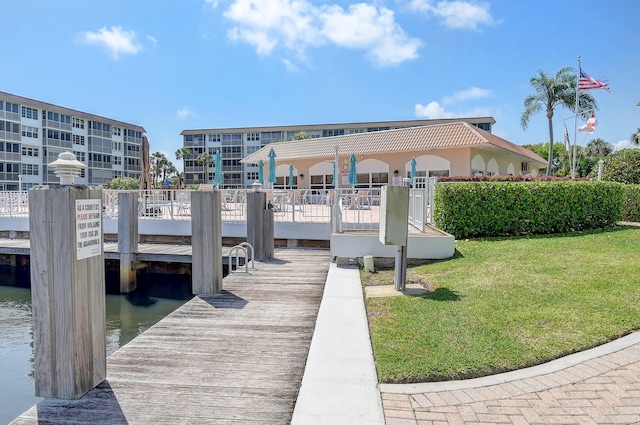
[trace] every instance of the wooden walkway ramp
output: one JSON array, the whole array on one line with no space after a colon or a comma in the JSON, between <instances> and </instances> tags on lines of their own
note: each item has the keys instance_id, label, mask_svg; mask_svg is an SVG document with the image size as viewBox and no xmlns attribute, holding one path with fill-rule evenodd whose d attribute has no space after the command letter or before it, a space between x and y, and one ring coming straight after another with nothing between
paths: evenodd
<instances>
[{"instance_id":1,"label":"wooden walkway ramp","mask_svg":"<svg viewBox=\"0 0 640 425\"><path fill-rule=\"evenodd\" d=\"M289 424L302 378L330 261L330 253L327 249L276 249L275 259L257 263L251 273L235 272L223 279L224 292L216 295L196 297L109 357L107 361L107 380L79 400L72 401L45 399L15 420L12 425L49 424Z\"/></svg>"}]
</instances>

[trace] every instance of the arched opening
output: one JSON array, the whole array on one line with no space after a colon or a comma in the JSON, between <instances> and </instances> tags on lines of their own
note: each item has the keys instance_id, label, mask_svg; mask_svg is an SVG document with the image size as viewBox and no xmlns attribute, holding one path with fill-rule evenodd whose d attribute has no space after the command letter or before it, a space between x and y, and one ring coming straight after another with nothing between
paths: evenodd
<instances>
[{"instance_id":1,"label":"arched opening","mask_svg":"<svg viewBox=\"0 0 640 425\"><path fill-rule=\"evenodd\" d=\"M481 155L477 154L473 158L471 162L471 175L474 176L481 176L485 175L486 169L486 165L484 160Z\"/></svg>"},{"instance_id":2,"label":"arched opening","mask_svg":"<svg viewBox=\"0 0 640 425\"><path fill-rule=\"evenodd\" d=\"M499 173L499 167L497 161L493 158L488 161L486 168L487 174L489 176L500 174Z\"/></svg>"}]
</instances>

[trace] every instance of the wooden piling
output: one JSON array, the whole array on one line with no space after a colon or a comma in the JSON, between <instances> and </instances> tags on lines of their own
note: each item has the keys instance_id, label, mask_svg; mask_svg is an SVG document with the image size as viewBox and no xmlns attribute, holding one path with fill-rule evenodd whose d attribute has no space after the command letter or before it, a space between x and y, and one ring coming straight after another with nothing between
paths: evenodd
<instances>
[{"instance_id":1,"label":"wooden piling","mask_svg":"<svg viewBox=\"0 0 640 425\"><path fill-rule=\"evenodd\" d=\"M118 195L118 249L120 260L120 293L128 293L136 289L137 284L136 279L136 268L134 267L136 259L136 254L138 250L138 196L137 192L120 192Z\"/></svg>"},{"instance_id":2,"label":"wooden piling","mask_svg":"<svg viewBox=\"0 0 640 425\"><path fill-rule=\"evenodd\" d=\"M222 264L222 236L221 213L221 195L219 190L211 191L191 191L192 261L192 294L214 294L221 291L223 275Z\"/></svg>"},{"instance_id":3,"label":"wooden piling","mask_svg":"<svg viewBox=\"0 0 640 425\"><path fill-rule=\"evenodd\" d=\"M102 247L102 237L101 190L77 186L40 186L29 190L31 246L31 274L34 350L35 395L41 397L73 399L79 398L106 378L106 337L104 255ZM81 248L84 236L78 227L78 221L83 219L79 211L84 207L76 201L90 200L94 221L90 227L94 240L88 244L98 252L86 257Z\"/></svg>"}]
</instances>

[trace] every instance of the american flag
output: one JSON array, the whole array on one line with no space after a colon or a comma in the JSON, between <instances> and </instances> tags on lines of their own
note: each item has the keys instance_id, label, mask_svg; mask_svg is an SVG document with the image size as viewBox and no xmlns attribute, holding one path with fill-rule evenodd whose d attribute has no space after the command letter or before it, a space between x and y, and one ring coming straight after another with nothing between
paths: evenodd
<instances>
[{"instance_id":1,"label":"american flag","mask_svg":"<svg viewBox=\"0 0 640 425\"><path fill-rule=\"evenodd\" d=\"M603 89L610 91L608 84L598 80L590 76L580 69L580 73L579 84L578 83L579 90Z\"/></svg>"}]
</instances>

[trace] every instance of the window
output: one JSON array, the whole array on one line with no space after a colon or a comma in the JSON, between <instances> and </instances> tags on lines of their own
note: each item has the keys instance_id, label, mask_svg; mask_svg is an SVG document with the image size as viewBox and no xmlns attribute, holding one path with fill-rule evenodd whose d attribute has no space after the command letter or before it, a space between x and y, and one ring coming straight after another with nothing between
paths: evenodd
<instances>
[{"instance_id":1,"label":"window","mask_svg":"<svg viewBox=\"0 0 640 425\"><path fill-rule=\"evenodd\" d=\"M345 134L345 130L343 129L335 129L331 130L323 130L322 133L322 137L331 137L335 136L344 135Z\"/></svg>"},{"instance_id":2,"label":"window","mask_svg":"<svg viewBox=\"0 0 640 425\"><path fill-rule=\"evenodd\" d=\"M52 121L58 122L66 124L71 124L71 116L63 114L55 113L56 112L47 111L47 120ZM44 116L44 111L43 114Z\"/></svg>"},{"instance_id":3,"label":"window","mask_svg":"<svg viewBox=\"0 0 640 425\"><path fill-rule=\"evenodd\" d=\"M521 171L524 172L529 172L529 163L527 162L522 162L521 167Z\"/></svg>"},{"instance_id":4,"label":"window","mask_svg":"<svg viewBox=\"0 0 640 425\"><path fill-rule=\"evenodd\" d=\"M85 145L85 136L73 134L73 143L79 145Z\"/></svg>"},{"instance_id":5,"label":"window","mask_svg":"<svg viewBox=\"0 0 640 425\"><path fill-rule=\"evenodd\" d=\"M0 152L19 153L20 153L20 144L18 143L4 142L0 142Z\"/></svg>"},{"instance_id":6,"label":"window","mask_svg":"<svg viewBox=\"0 0 640 425\"><path fill-rule=\"evenodd\" d=\"M76 157L77 160L84 163L86 160L86 154L85 152L81 152L75 151L73 152Z\"/></svg>"},{"instance_id":7,"label":"window","mask_svg":"<svg viewBox=\"0 0 640 425\"><path fill-rule=\"evenodd\" d=\"M370 128L366 128L368 129L365 131L369 132L382 131L390 130L390 127L374 127Z\"/></svg>"},{"instance_id":8,"label":"window","mask_svg":"<svg viewBox=\"0 0 640 425\"><path fill-rule=\"evenodd\" d=\"M118 151L122 151L122 143L120 142L113 142L112 144L113 148L111 149Z\"/></svg>"},{"instance_id":9,"label":"window","mask_svg":"<svg viewBox=\"0 0 640 425\"><path fill-rule=\"evenodd\" d=\"M121 136L121 128L117 127L113 127L112 130L113 135L116 136Z\"/></svg>"},{"instance_id":10,"label":"window","mask_svg":"<svg viewBox=\"0 0 640 425\"><path fill-rule=\"evenodd\" d=\"M38 157L39 155L39 148L36 147L22 146L22 156L33 157Z\"/></svg>"},{"instance_id":11,"label":"window","mask_svg":"<svg viewBox=\"0 0 640 425\"><path fill-rule=\"evenodd\" d=\"M113 164L116 165L122 165L122 158L115 156L113 158Z\"/></svg>"},{"instance_id":12,"label":"window","mask_svg":"<svg viewBox=\"0 0 640 425\"><path fill-rule=\"evenodd\" d=\"M259 150L260 148L260 146L246 146L245 148L247 156Z\"/></svg>"},{"instance_id":13,"label":"window","mask_svg":"<svg viewBox=\"0 0 640 425\"><path fill-rule=\"evenodd\" d=\"M20 134L20 125L21 124L4 121L0 121L0 131L3 131L13 133Z\"/></svg>"},{"instance_id":14,"label":"window","mask_svg":"<svg viewBox=\"0 0 640 425\"><path fill-rule=\"evenodd\" d=\"M21 173L24 175L39 175L39 166L36 164L21 164L21 169L22 167Z\"/></svg>"},{"instance_id":15,"label":"window","mask_svg":"<svg viewBox=\"0 0 640 425\"><path fill-rule=\"evenodd\" d=\"M260 139L260 133L247 133L247 141L259 141Z\"/></svg>"},{"instance_id":16,"label":"window","mask_svg":"<svg viewBox=\"0 0 640 425\"><path fill-rule=\"evenodd\" d=\"M489 123L478 123L474 125L481 129L486 131L491 132L491 124Z\"/></svg>"},{"instance_id":17,"label":"window","mask_svg":"<svg viewBox=\"0 0 640 425\"><path fill-rule=\"evenodd\" d=\"M199 142L203 142L204 140L204 135L202 134L196 134L192 135L185 135L184 137L184 141L187 142L195 142L193 141Z\"/></svg>"},{"instance_id":18,"label":"window","mask_svg":"<svg viewBox=\"0 0 640 425\"><path fill-rule=\"evenodd\" d=\"M73 117L72 122L73 127L76 128L83 129L85 128L85 124L84 119Z\"/></svg>"},{"instance_id":19,"label":"window","mask_svg":"<svg viewBox=\"0 0 640 425\"><path fill-rule=\"evenodd\" d=\"M22 136L25 137L38 138L38 128L34 127L27 126L23 126L22 129Z\"/></svg>"},{"instance_id":20,"label":"window","mask_svg":"<svg viewBox=\"0 0 640 425\"><path fill-rule=\"evenodd\" d=\"M211 142L220 142L221 140L220 134L209 134L208 137L208 141Z\"/></svg>"},{"instance_id":21,"label":"window","mask_svg":"<svg viewBox=\"0 0 640 425\"><path fill-rule=\"evenodd\" d=\"M22 106L22 117L25 118L33 119L37 120L38 118L38 111L37 109L29 108L31 107Z\"/></svg>"},{"instance_id":22,"label":"window","mask_svg":"<svg viewBox=\"0 0 640 425\"><path fill-rule=\"evenodd\" d=\"M449 175L449 170L430 170L429 173L429 177L448 177Z\"/></svg>"},{"instance_id":23,"label":"window","mask_svg":"<svg viewBox=\"0 0 640 425\"><path fill-rule=\"evenodd\" d=\"M18 104L9 102L5 102L5 111L10 112L17 113L15 114L19 113L19 106Z\"/></svg>"}]
</instances>

